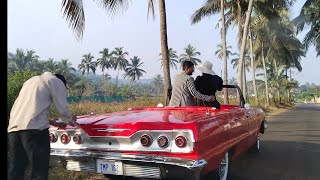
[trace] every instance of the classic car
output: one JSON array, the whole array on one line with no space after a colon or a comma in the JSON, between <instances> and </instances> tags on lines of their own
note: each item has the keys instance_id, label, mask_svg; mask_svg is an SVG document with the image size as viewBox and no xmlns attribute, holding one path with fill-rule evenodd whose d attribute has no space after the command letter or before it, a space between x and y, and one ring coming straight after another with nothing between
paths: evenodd
<instances>
[{"instance_id":1,"label":"classic car","mask_svg":"<svg viewBox=\"0 0 320 180\"><path fill-rule=\"evenodd\" d=\"M208 174L213 174L218 179L223 180L227 179L229 162L248 150L258 151L260 147L260 134L263 134L267 126L263 110L258 108L251 108L249 104L245 102L239 86L223 85L230 97L238 101L237 105L222 104L220 109L202 106L172 107L160 105L152 107L143 107L131 108L126 111L113 113L97 114L92 113L88 115L78 116L77 121L80 125L79 129L69 125L64 128L50 127L51 155L61 157L61 163L67 170L100 173L111 179L117 179L125 177L156 179L199 179ZM221 97L223 93L217 96ZM237 95L233 94L238 91Z\"/></svg>"}]
</instances>

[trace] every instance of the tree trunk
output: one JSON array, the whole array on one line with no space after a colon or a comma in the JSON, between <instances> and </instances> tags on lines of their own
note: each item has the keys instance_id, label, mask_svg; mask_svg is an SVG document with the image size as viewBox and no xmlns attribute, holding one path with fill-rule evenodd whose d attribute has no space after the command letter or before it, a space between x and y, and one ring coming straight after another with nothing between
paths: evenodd
<instances>
[{"instance_id":1,"label":"tree trunk","mask_svg":"<svg viewBox=\"0 0 320 180\"><path fill-rule=\"evenodd\" d=\"M265 61L264 54L264 45L262 41L262 55L261 53L263 65L264 70L265 82L265 88L266 98L266 102L265 107L269 106L269 98L268 94L269 94L268 90L268 86L267 73Z\"/></svg>"},{"instance_id":2,"label":"tree trunk","mask_svg":"<svg viewBox=\"0 0 320 180\"><path fill-rule=\"evenodd\" d=\"M288 89L287 91L288 103L291 103L291 95L290 90L292 89Z\"/></svg>"},{"instance_id":3,"label":"tree trunk","mask_svg":"<svg viewBox=\"0 0 320 180\"><path fill-rule=\"evenodd\" d=\"M164 80L164 98L166 99L165 103L167 106L168 102L168 89L172 89L171 84L170 72L169 59L168 55L169 55L168 51L167 32L166 15L165 0L159 0L159 5L160 23L160 28L161 46L162 62L163 66Z\"/></svg>"},{"instance_id":4,"label":"tree trunk","mask_svg":"<svg viewBox=\"0 0 320 180\"><path fill-rule=\"evenodd\" d=\"M251 26L249 26L249 30L250 46L250 53L251 63L252 75L253 87L255 98L255 105L258 105L259 101L258 103L258 97L256 83L255 75L255 71L256 71L254 63L253 50L253 41L252 37Z\"/></svg>"},{"instance_id":5,"label":"tree trunk","mask_svg":"<svg viewBox=\"0 0 320 180\"><path fill-rule=\"evenodd\" d=\"M243 91L242 83L243 84L242 76L243 74L244 55L246 44L247 35L249 23L250 21L251 14L253 7L253 0L250 0L249 3L244 26L244 30L243 33L241 46L240 53L238 68L238 84Z\"/></svg>"},{"instance_id":6,"label":"tree trunk","mask_svg":"<svg viewBox=\"0 0 320 180\"><path fill-rule=\"evenodd\" d=\"M222 51L224 66L224 76L223 78L224 84L228 84L227 79L228 81L227 74L227 60L226 43L226 30L225 23L224 6L224 0L220 0L221 4L221 22L222 24L221 29L222 47ZM224 104L229 104L228 101L228 93L227 89L224 89Z\"/></svg>"},{"instance_id":7,"label":"tree trunk","mask_svg":"<svg viewBox=\"0 0 320 180\"><path fill-rule=\"evenodd\" d=\"M237 14L238 30L238 48L240 49L242 40L243 30L243 26L242 28L243 23L241 13L242 10L240 2L242 0L237 0Z\"/></svg>"},{"instance_id":8,"label":"tree trunk","mask_svg":"<svg viewBox=\"0 0 320 180\"><path fill-rule=\"evenodd\" d=\"M243 95L246 102L248 101L248 94L247 90L246 75L246 66L244 62L243 71Z\"/></svg>"},{"instance_id":9,"label":"tree trunk","mask_svg":"<svg viewBox=\"0 0 320 180\"><path fill-rule=\"evenodd\" d=\"M118 78L120 69L118 67L118 72L116 78L116 87L118 87Z\"/></svg>"},{"instance_id":10,"label":"tree trunk","mask_svg":"<svg viewBox=\"0 0 320 180\"><path fill-rule=\"evenodd\" d=\"M280 97L280 93L279 80L278 65L276 60L274 58L274 68L275 72L274 70L275 74L276 88L277 94L277 98L280 104L281 102Z\"/></svg>"},{"instance_id":11,"label":"tree trunk","mask_svg":"<svg viewBox=\"0 0 320 180\"><path fill-rule=\"evenodd\" d=\"M104 84L105 80L105 76L104 69L102 70L103 74L102 81L102 86Z\"/></svg>"}]
</instances>

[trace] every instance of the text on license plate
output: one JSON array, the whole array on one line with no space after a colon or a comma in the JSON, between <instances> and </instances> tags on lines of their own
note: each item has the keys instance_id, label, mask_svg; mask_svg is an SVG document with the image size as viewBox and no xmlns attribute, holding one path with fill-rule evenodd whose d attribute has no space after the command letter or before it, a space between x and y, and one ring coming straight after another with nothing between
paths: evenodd
<instances>
[{"instance_id":1,"label":"text on license plate","mask_svg":"<svg viewBox=\"0 0 320 180\"><path fill-rule=\"evenodd\" d=\"M97 159L97 164L96 162L97 168L97 173L107 174L122 175L123 175L123 167L122 162L114 161L106 161L108 160Z\"/></svg>"}]
</instances>

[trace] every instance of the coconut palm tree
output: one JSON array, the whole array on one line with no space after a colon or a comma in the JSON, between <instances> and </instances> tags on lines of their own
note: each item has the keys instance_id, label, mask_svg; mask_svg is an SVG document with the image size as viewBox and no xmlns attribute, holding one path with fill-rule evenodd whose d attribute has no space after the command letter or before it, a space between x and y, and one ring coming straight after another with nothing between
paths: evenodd
<instances>
[{"instance_id":1,"label":"coconut palm tree","mask_svg":"<svg viewBox=\"0 0 320 180\"><path fill-rule=\"evenodd\" d=\"M201 55L201 53L197 51L196 50L194 47L189 44L188 45L185 49L184 47L185 53L181 54L180 57L179 61L181 62L185 61L189 61L193 62L196 67L200 62L201 64L201 60L195 57L198 55Z\"/></svg>"},{"instance_id":2,"label":"coconut palm tree","mask_svg":"<svg viewBox=\"0 0 320 180\"><path fill-rule=\"evenodd\" d=\"M66 74L72 72L76 72L76 70L73 66L72 68L72 63L68 62L70 60L66 59L61 59L61 61L57 63L57 71L55 72L62 74Z\"/></svg>"},{"instance_id":3,"label":"coconut palm tree","mask_svg":"<svg viewBox=\"0 0 320 180\"><path fill-rule=\"evenodd\" d=\"M114 68L114 69L118 71L118 73L116 79L116 84L118 84L118 79L120 69L121 70L125 70L125 69L128 64L128 60L126 58L127 55L129 55L129 53L125 51L123 51L123 47L116 47L114 51L112 51L113 56L112 59L112 65Z\"/></svg>"},{"instance_id":4,"label":"coconut palm tree","mask_svg":"<svg viewBox=\"0 0 320 180\"><path fill-rule=\"evenodd\" d=\"M49 58L48 60L43 63L45 64L44 67L46 71L54 72L58 69L57 64L57 62L53 59L55 58Z\"/></svg>"},{"instance_id":5,"label":"coconut palm tree","mask_svg":"<svg viewBox=\"0 0 320 180\"><path fill-rule=\"evenodd\" d=\"M218 44L217 47L217 51L216 49L215 54L219 59L223 59L223 48L222 44ZM226 49L226 56L228 60L229 58L229 57L237 54L238 53L234 53L230 50L232 50L232 46L227 46Z\"/></svg>"},{"instance_id":6,"label":"coconut palm tree","mask_svg":"<svg viewBox=\"0 0 320 180\"><path fill-rule=\"evenodd\" d=\"M300 62L301 58L304 54L302 43L296 38L294 33L294 29L292 25L289 21L286 11L281 13L283 14L276 19L271 20L262 13L259 12L266 10L264 7L261 11L257 11L252 23L252 32L255 38L255 41L253 49L256 55L257 64L262 64L264 72L265 80L266 95L267 105L269 105L268 90L269 83L267 71L268 64L272 64L275 74L278 74L279 68L284 65L287 69L292 67L297 68L300 72L302 69ZM270 38L265 38L267 36Z\"/></svg>"},{"instance_id":7,"label":"coconut palm tree","mask_svg":"<svg viewBox=\"0 0 320 180\"><path fill-rule=\"evenodd\" d=\"M217 47L218 48L215 52L215 54L218 58L223 60L224 62L224 77L223 75L224 81L223 79L224 83L224 84L228 84L227 77L228 76L227 69L227 60L228 60L230 56L236 55L238 53L234 53L231 51L232 47L231 46L227 46L226 49L226 60L224 60L224 49L222 44L218 44ZM226 105L229 102L225 102ZM227 97L226 95L225 97Z\"/></svg>"},{"instance_id":8,"label":"coconut palm tree","mask_svg":"<svg viewBox=\"0 0 320 180\"><path fill-rule=\"evenodd\" d=\"M237 83L237 81L235 77L231 77L233 78L229 79L229 83L232 85L238 84Z\"/></svg>"},{"instance_id":9,"label":"coconut palm tree","mask_svg":"<svg viewBox=\"0 0 320 180\"><path fill-rule=\"evenodd\" d=\"M97 66L100 66L101 70L102 68L103 78L103 82L105 79L105 69L107 69L111 68L113 64L112 63L112 55L114 54L110 53L109 54L109 50L108 48L104 48L103 50L99 52L102 56L101 58L97 59Z\"/></svg>"},{"instance_id":10,"label":"coconut palm tree","mask_svg":"<svg viewBox=\"0 0 320 180\"><path fill-rule=\"evenodd\" d=\"M159 74L157 74L153 79L151 83L152 87L151 85L152 93L153 91L155 95L161 95L159 94L163 93L163 77Z\"/></svg>"},{"instance_id":11,"label":"coconut palm tree","mask_svg":"<svg viewBox=\"0 0 320 180\"><path fill-rule=\"evenodd\" d=\"M242 27L243 23L243 17L245 17L245 13L247 9L248 5L248 1L234 0L229 1L213 0L208 0L203 6L194 12L191 18L192 24L194 24L200 22L204 17L208 17L212 15L220 13L222 18L222 12L226 12L224 13L226 20L225 18L225 23L222 23L223 19L220 20L222 25L221 27L223 32L229 28L229 26L236 22L238 27L238 43L240 47L240 45L243 29ZM220 10L222 9L221 6L225 10Z\"/></svg>"},{"instance_id":12,"label":"coconut palm tree","mask_svg":"<svg viewBox=\"0 0 320 180\"><path fill-rule=\"evenodd\" d=\"M249 16L245 16L247 12L251 12L253 8L253 0L248 1L234 0L224 2L226 11L225 15L226 19L226 24L225 22L226 29L236 22L238 29L238 45L240 48L241 60L243 56L245 46L245 42L242 37L243 35L247 36L247 30L244 34L245 27L247 29L249 24ZM193 14L191 20L193 24L199 22L205 17L210 16L216 14L220 12L221 14L221 0L209 0ZM277 9L280 6L286 8L293 3L291 0L286 0L276 1L272 0L268 1L263 0L255 1L255 7L259 7L267 9L270 8L265 8L267 4L269 7L273 7L273 9ZM266 17L271 19L279 15L274 11L266 11ZM244 24L244 17L248 17L247 23ZM242 67L242 59L240 63L239 63Z\"/></svg>"},{"instance_id":13,"label":"coconut palm tree","mask_svg":"<svg viewBox=\"0 0 320 180\"><path fill-rule=\"evenodd\" d=\"M177 69L177 63L179 63L178 57L177 55L177 51L172 49L173 48L169 48L168 55L169 53L169 59L168 57L169 61L169 64L171 68L173 68ZM163 61L161 61L161 69L163 66ZM160 53L159 56L162 56L162 53ZM158 59L161 60L163 59Z\"/></svg>"},{"instance_id":14,"label":"coconut palm tree","mask_svg":"<svg viewBox=\"0 0 320 180\"><path fill-rule=\"evenodd\" d=\"M16 53L14 54L9 52L8 55L8 63L9 71L23 71L27 68L29 63L34 60L39 58L39 56L35 54L35 51L33 50L26 50L26 52L22 49L16 49Z\"/></svg>"},{"instance_id":15,"label":"coconut palm tree","mask_svg":"<svg viewBox=\"0 0 320 180\"><path fill-rule=\"evenodd\" d=\"M221 20L221 40L222 42L220 50L220 56L224 63L224 77L223 77L225 84L228 84L227 79L228 81L227 64L227 57L228 55L226 41L226 31L230 24L232 24L235 20L238 24L238 30L239 28L238 38L239 43L241 40L239 35L242 35L242 17L244 14L243 7L247 7L246 3L247 2L238 0L234 1L229 1L225 2L224 0L208 0L210 1L206 1L206 4L195 12L192 17L192 23L196 23L200 21L203 17L209 16L218 13L220 10ZM225 90L224 93L224 104L228 104L228 98L227 90ZM227 11L225 14L225 9L227 9Z\"/></svg>"},{"instance_id":16,"label":"coconut palm tree","mask_svg":"<svg viewBox=\"0 0 320 180\"><path fill-rule=\"evenodd\" d=\"M139 68L143 63L144 62L140 63L140 61L141 59L136 56L135 56L129 60L131 60L131 63L128 64L125 70L125 73L124 78L129 77L129 80L130 78L132 82L133 82L140 79L143 75L143 73L146 73L143 69Z\"/></svg>"},{"instance_id":17,"label":"coconut palm tree","mask_svg":"<svg viewBox=\"0 0 320 180\"><path fill-rule=\"evenodd\" d=\"M317 56L320 56L320 5L320 0L306 0L302 8L300 13L297 17L293 19L293 23L297 26L297 33L302 31L307 27L305 26L310 27L310 29L306 34L303 41L306 49L312 44L316 46Z\"/></svg>"},{"instance_id":18,"label":"coconut palm tree","mask_svg":"<svg viewBox=\"0 0 320 180\"><path fill-rule=\"evenodd\" d=\"M73 66L72 68L72 63L70 63L68 59L61 59L60 61L56 62L55 63L55 68L57 68L53 71L52 72L64 75L67 81L68 86L71 87L78 81L78 77L73 73L77 71L76 70Z\"/></svg>"},{"instance_id":19,"label":"coconut palm tree","mask_svg":"<svg viewBox=\"0 0 320 180\"><path fill-rule=\"evenodd\" d=\"M280 102L280 92L285 90L286 84L287 86L287 78L285 74L285 67L286 66L282 65L276 69L273 64L275 62L267 62L266 65L267 72L268 86L269 90L273 96L273 98L274 104L278 104L277 103L276 99L278 99L278 102ZM260 76L264 74L262 74L257 74L257 76Z\"/></svg>"},{"instance_id":20,"label":"coconut palm tree","mask_svg":"<svg viewBox=\"0 0 320 180\"><path fill-rule=\"evenodd\" d=\"M78 38L82 38L85 25L85 17L83 5L83 0L62 0L62 10L65 17L70 26L75 32ZM160 30L161 48L164 79L164 89L171 89L171 81L170 74L169 57L167 37L167 32L166 11L165 0L158 0L159 4L160 26ZM96 1L100 5L108 11L112 16L120 10L129 5L130 0L106 0L102 1ZM154 18L154 0L148 0L148 15L150 10ZM164 91L164 96L167 97L167 91Z\"/></svg>"},{"instance_id":21,"label":"coconut palm tree","mask_svg":"<svg viewBox=\"0 0 320 180\"><path fill-rule=\"evenodd\" d=\"M95 75L96 67L96 62L92 61L94 58L95 57L90 54L92 53L90 53L88 54L83 55L83 59L82 59L80 64L78 66L79 70L82 70L82 74L83 76L85 72L86 73L86 77L88 80L88 76L90 71L90 68Z\"/></svg>"},{"instance_id":22,"label":"coconut palm tree","mask_svg":"<svg viewBox=\"0 0 320 180\"><path fill-rule=\"evenodd\" d=\"M237 66L238 68L239 60L239 55L238 53L234 53L234 54L236 57L232 59L231 60L231 64L233 65L233 69L237 69L235 70L238 71ZM245 70L249 72L250 70L250 58L248 54L246 52L245 59Z\"/></svg>"},{"instance_id":23,"label":"coconut palm tree","mask_svg":"<svg viewBox=\"0 0 320 180\"><path fill-rule=\"evenodd\" d=\"M249 0L248 9L246 13L245 20L245 22L243 26L243 31L240 49L240 54L238 70L238 79L239 79L238 84L241 88L243 85L243 80L239 78L244 77L243 76L243 72L244 73L243 69L244 59L246 48L246 43L249 29L251 14L253 10L253 0ZM257 3L257 9L261 8L263 9L265 14L264 14L266 18L271 19L272 19L279 16L279 13L276 13L280 5L282 9L286 9L290 3L290 1L289 0L285 0L283 1L262 1Z\"/></svg>"},{"instance_id":24,"label":"coconut palm tree","mask_svg":"<svg viewBox=\"0 0 320 180\"><path fill-rule=\"evenodd\" d=\"M241 78L244 77L244 70L243 72L244 66L244 59L246 44L248 29L250 21L252 11L253 7L253 0L249 0L249 2L248 9L246 13L246 17L243 29L243 33L241 42L240 51L239 61L238 72L238 84L241 89L243 89L243 81L245 81Z\"/></svg>"},{"instance_id":25,"label":"coconut palm tree","mask_svg":"<svg viewBox=\"0 0 320 180\"><path fill-rule=\"evenodd\" d=\"M32 71L41 73L44 72L46 63L47 62L42 60L36 59L34 59L27 64L27 68L25 69L30 69ZM8 68L9 70L9 67Z\"/></svg>"},{"instance_id":26,"label":"coconut palm tree","mask_svg":"<svg viewBox=\"0 0 320 180\"><path fill-rule=\"evenodd\" d=\"M222 57L224 64L224 80L225 84L228 84L227 79L228 81L227 64L227 52L226 35L226 26L225 17L224 0L220 0L220 4L221 10L220 9L221 19L221 24L222 24L221 28L221 32L222 50ZM224 104L229 104L228 99L228 92L226 88L224 91Z\"/></svg>"},{"instance_id":27,"label":"coconut palm tree","mask_svg":"<svg viewBox=\"0 0 320 180\"><path fill-rule=\"evenodd\" d=\"M255 101L255 105L259 105L257 90L256 81L256 64L254 59L253 44L253 36L251 30L251 26L249 26L249 43L250 51L250 55L252 74L252 81Z\"/></svg>"},{"instance_id":28,"label":"coconut palm tree","mask_svg":"<svg viewBox=\"0 0 320 180\"><path fill-rule=\"evenodd\" d=\"M248 55L246 53L245 60L245 64L243 68L245 69L243 75L242 80L243 78L243 86L242 84L243 90L243 94L246 101L248 100L247 84L246 79L246 72L249 72L250 70L250 59ZM238 53L234 53L237 57L232 59L231 62L232 66L233 64L233 69L236 69L239 65L239 55ZM238 73L238 68L237 71Z\"/></svg>"}]
</instances>

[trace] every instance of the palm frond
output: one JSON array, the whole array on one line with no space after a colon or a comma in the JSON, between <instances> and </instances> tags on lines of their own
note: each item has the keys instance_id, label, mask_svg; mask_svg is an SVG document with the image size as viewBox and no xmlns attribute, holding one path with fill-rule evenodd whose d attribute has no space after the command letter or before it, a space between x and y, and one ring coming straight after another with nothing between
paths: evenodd
<instances>
[{"instance_id":1,"label":"palm frond","mask_svg":"<svg viewBox=\"0 0 320 180\"><path fill-rule=\"evenodd\" d=\"M148 0L148 6L147 17L149 17L149 16L150 10L153 18L154 19L155 19L155 15L154 2L153 0Z\"/></svg>"},{"instance_id":2,"label":"palm frond","mask_svg":"<svg viewBox=\"0 0 320 180\"><path fill-rule=\"evenodd\" d=\"M213 14L221 12L220 11L220 2L215 0L207 0L207 2L192 15L191 19L191 23L194 24L195 24L201 21L202 19L203 18L209 16Z\"/></svg>"},{"instance_id":3,"label":"palm frond","mask_svg":"<svg viewBox=\"0 0 320 180\"><path fill-rule=\"evenodd\" d=\"M73 29L75 33L77 38L81 39L83 35L83 32L85 28L85 18L82 0L62 0L62 8L63 14L69 24L69 26Z\"/></svg>"},{"instance_id":4,"label":"palm frond","mask_svg":"<svg viewBox=\"0 0 320 180\"><path fill-rule=\"evenodd\" d=\"M96 0L98 4L102 6L105 10L106 9L110 16L113 17L121 10L122 12L128 9L129 4L130 0Z\"/></svg>"}]
</instances>

